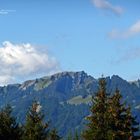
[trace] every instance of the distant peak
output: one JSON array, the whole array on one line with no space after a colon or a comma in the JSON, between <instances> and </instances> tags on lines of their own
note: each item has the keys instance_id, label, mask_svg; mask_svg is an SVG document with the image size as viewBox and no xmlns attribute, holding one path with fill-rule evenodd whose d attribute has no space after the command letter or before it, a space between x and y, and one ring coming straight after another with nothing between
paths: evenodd
<instances>
[{"instance_id":1,"label":"distant peak","mask_svg":"<svg viewBox=\"0 0 140 140\"><path fill-rule=\"evenodd\" d=\"M111 79L122 80L124 80L122 78L117 75L112 75Z\"/></svg>"},{"instance_id":2,"label":"distant peak","mask_svg":"<svg viewBox=\"0 0 140 140\"><path fill-rule=\"evenodd\" d=\"M68 76L66 75L71 76L82 75L83 76L88 74L83 71L76 72L68 71L63 71L65 72L60 72L53 75L51 76L58 77L56 78L63 76Z\"/></svg>"}]
</instances>

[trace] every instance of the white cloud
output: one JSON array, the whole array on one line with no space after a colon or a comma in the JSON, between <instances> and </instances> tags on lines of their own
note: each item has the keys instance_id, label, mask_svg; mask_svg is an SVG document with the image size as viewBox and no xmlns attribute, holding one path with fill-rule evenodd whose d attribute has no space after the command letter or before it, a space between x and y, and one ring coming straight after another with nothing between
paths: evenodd
<instances>
[{"instance_id":1,"label":"white cloud","mask_svg":"<svg viewBox=\"0 0 140 140\"><path fill-rule=\"evenodd\" d=\"M40 51L36 49L35 48L35 47L30 44L12 44L11 42L7 41L5 41L0 49L0 67L1 65L0 74L0 85L16 82L18 80L24 80L28 78L30 77L34 77L38 75L45 74L49 74L54 72L58 70L59 69L59 65L55 58L51 56L46 52L46 53ZM25 78L26 76L27 78Z\"/></svg>"},{"instance_id":2,"label":"white cloud","mask_svg":"<svg viewBox=\"0 0 140 140\"><path fill-rule=\"evenodd\" d=\"M6 15L13 12L17 12L14 10L2 9L0 9L0 15Z\"/></svg>"},{"instance_id":3,"label":"white cloud","mask_svg":"<svg viewBox=\"0 0 140 140\"><path fill-rule=\"evenodd\" d=\"M6 85L10 82L14 82L14 77L11 77L13 76L6 74L8 75L2 75L1 73L0 78L0 87L2 85Z\"/></svg>"},{"instance_id":4,"label":"white cloud","mask_svg":"<svg viewBox=\"0 0 140 140\"><path fill-rule=\"evenodd\" d=\"M116 29L111 31L109 34L109 37L112 38L126 38L137 35L138 34L140 34L140 20L137 21L137 22L132 25L127 29L123 31L116 30Z\"/></svg>"},{"instance_id":5,"label":"white cloud","mask_svg":"<svg viewBox=\"0 0 140 140\"><path fill-rule=\"evenodd\" d=\"M105 10L109 10L113 12L114 14L121 15L123 12L123 8L119 6L115 6L111 4L111 3L106 0L92 0L92 4L93 3L95 7Z\"/></svg>"}]
</instances>

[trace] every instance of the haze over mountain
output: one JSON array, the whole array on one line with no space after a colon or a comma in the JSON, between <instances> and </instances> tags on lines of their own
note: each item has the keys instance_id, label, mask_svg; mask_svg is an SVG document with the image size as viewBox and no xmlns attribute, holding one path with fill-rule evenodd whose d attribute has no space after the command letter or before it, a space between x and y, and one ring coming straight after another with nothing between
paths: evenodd
<instances>
[{"instance_id":1,"label":"haze over mountain","mask_svg":"<svg viewBox=\"0 0 140 140\"><path fill-rule=\"evenodd\" d=\"M16 118L20 121L24 122L26 112L31 104L33 100L37 100L40 104L39 108L43 111L46 117L45 120L51 120L52 127L56 127L60 133L60 135L64 135L70 131L74 131L73 127L74 128L80 130L84 127L84 123L86 123L85 118L89 113L89 107L91 100L92 96L94 96L98 88L98 80L82 71L78 72L66 72L58 73L53 75L40 78L33 80L26 81L21 84L14 84L0 87L0 106L2 107L7 104L10 103L13 109L13 114L18 117ZM130 105L131 105L134 115L138 115L137 116L140 121L140 80L135 81L133 82L129 82L116 75L111 76L113 77L106 77L107 87L107 92L111 94L115 91L116 87L120 90L124 100Z\"/></svg>"}]
</instances>

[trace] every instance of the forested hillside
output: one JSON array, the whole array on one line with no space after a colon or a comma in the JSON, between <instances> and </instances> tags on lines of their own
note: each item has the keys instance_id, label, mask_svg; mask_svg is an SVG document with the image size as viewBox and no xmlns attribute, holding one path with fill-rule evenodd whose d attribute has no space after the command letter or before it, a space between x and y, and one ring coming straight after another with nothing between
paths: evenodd
<instances>
[{"instance_id":1,"label":"forested hillside","mask_svg":"<svg viewBox=\"0 0 140 140\"><path fill-rule=\"evenodd\" d=\"M75 129L79 132L84 128L84 124L86 123L85 118L87 116L91 113L89 108L91 101L92 96L94 96L98 89L98 79L96 79L82 71L80 72L65 72L59 73L54 75L32 80L27 81L22 84L16 84L0 87L0 106L3 107L9 103L12 107L13 111L13 115L17 117L17 122L25 122L26 114L27 110L35 99L40 105L40 109L43 113L45 117L45 121L50 121L51 127L56 128L62 137L70 132L74 133ZM137 120L140 121L140 115L139 111L140 107L140 92L139 81L129 82L115 75L111 77L106 77L105 79L107 83L106 88L107 86L107 93L114 94L117 87L122 95L123 99L127 104L131 105L132 113L137 116Z\"/></svg>"}]
</instances>

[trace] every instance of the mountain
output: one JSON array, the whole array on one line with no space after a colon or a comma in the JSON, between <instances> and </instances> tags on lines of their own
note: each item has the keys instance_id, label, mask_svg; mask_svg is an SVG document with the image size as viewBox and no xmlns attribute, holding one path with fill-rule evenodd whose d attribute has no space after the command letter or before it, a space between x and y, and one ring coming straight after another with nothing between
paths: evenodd
<instances>
[{"instance_id":1,"label":"mountain","mask_svg":"<svg viewBox=\"0 0 140 140\"><path fill-rule=\"evenodd\" d=\"M40 108L43 112L45 116L45 121L51 120L50 125L58 129L58 130L62 136L66 135L69 131L73 132L76 128L79 132L83 128L85 123L86 123L85 118L89 113L89 107L92 97L96 92L98 88L98 80L87 74L83 71L79 72L64 72L41 78L27 81L21 84L14 84L0 87L0 107L10 103L13 109L13 115L17 116L17 120L24 122L25 120L25 115L27 111L33 100L37 100L40 104ZM131 105L134 115L137 115L137 118L140 122L140 80L132 82L129 82L123 79L116 75L111 76L113 77L106 77L107 85L107 92L111 94L115 91L116 88L120 89L124 101L126 101L128 105Z\"/></svg>"}]
</instances>

